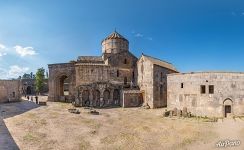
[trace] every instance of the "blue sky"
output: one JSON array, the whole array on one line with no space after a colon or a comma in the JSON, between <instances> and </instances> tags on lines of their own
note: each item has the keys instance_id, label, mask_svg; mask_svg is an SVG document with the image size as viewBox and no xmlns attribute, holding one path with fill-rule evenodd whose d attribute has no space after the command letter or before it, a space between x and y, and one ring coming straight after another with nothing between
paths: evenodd
<instances>
[{"instance_id":1,"label":"blue sky","mask_svg":"<svg viewBox=\"0 0 244 150\"><path fill-rule=\"evenodd\" d=\"M12 78L17 77L25 72L36 72L37 68L42 67L47 68L47 64L67 62L71 60L75 60L80 55L101 55L101 41L115 29L130 41L130 51L138 57L143 53L165 60L174 64L180 72L203 71L244 71L244 2L240 0L151 0L133 0L95 0L43 0L39 1L31 0L12 0L8 1L2 0L0 2L0 78Z\"/></svg>"}]
</instances>

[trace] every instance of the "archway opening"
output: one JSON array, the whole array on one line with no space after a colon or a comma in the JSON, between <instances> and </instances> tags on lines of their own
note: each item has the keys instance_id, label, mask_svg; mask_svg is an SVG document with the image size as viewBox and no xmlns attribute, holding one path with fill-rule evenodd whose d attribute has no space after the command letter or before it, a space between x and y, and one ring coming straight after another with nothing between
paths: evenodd
<instances>
[{"instance_id":1,"label":"archway opening","mask_svg":"<svg viewBox=\"0 0 244 150\"><path fill-rule=\"evenodd\" d=\"M89 93L89 91L88 90L84 90L82 93L82 105L85 106L90 106Z\"/></svg>"},{"instance_id":2,"label":"archway opening","mask_svg":"<svg viewBox=\"0 0 244 150\"><path fill-rule=\"evenodd\" d=\"M233 113L233 101L230 99L226 99L225 101L224 99L223 105L224 117L227 117Z\"/></svg>"},{"instance_id":3,"label":"archway opening","mask_svg":"<svg viewBox=\"0 0 244 150\"><path fill-rule=\"evenodd\" d=\"M100 105L100 91L99 90L95 90L93 93L93 104L91 104L95 107L99 107Z\"/></svg>"},{"instance_id":4,"label":"archway opening","mask_svg":"<svg viewBox=\"0 0 244 150\"><path fill-rule=\"evenodd\" d=\"M27 95L31 95L32 94L31 90L31 86L27 86L26 93Z\"/></svg>"},{"instance_id":5,"label":"archway opening","mask_svg":"<svg viewBox=\"0 0 244 150\"><path fill-rule=\"evenodd\" d=\"M117 105L121 104L120 103L120 93L118 89L115 89L113 93L114 104Z\"/></svg>"},{"instance_id":6,"label":"archway opening","mask_svg":"<svg viewBox=\"0 0 244 150\"><path fill-rule=\"evenodd\" d=\"M61 76L59 81L60 83L60 96L68 96L70 94L69 92L69 88L70 80L69 79L66 75L62 75L64 76Z\"/></svg>"},{"instance_id":7,"label":"archway opening","mask_svg":"<svg viewBox=\"0 0 244 150\"><path fill-rule=\"evenodd\" d=\"M104 104L109 104L110 94L109 90L105 90L103 94L103 98Z\"/></svg>"}]
</instances>

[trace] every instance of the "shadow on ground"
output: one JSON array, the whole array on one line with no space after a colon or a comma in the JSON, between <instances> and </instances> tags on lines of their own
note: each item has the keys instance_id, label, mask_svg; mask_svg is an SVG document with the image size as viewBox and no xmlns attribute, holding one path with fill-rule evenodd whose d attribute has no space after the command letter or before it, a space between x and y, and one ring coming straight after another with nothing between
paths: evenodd
<instances>
[{"instance_id":1,"label":"shadow on ground","mask_svg":"<svg viewBox=\"0 0 244 150\"><path fill-rule=\"evenodd\" d=\"M0 104L0 150L19 150L19 148L15 142L8 129L3 120L14 116L19 115L28 111L36 108L40 106L32 102L23 100L25 101L10 103Z\"/></svg>"}]
</instances>

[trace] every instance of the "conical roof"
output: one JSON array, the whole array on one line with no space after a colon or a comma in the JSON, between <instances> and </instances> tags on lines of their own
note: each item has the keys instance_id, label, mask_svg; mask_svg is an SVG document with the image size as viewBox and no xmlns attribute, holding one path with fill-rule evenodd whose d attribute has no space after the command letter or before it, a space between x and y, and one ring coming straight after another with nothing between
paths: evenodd
<instances>
[{"instance_id":1,"label":"conical roof","mask_svg":"<svg viewBox=\"0 0 244 150\"><path fill-rule=\"evenodd\" d=\"M104 40L115 39L120 39L124 40L128 42L129 41L120 34L116 31L115 31L113 32L103 40L104 42Z\"/></svg>"}]
</instances>

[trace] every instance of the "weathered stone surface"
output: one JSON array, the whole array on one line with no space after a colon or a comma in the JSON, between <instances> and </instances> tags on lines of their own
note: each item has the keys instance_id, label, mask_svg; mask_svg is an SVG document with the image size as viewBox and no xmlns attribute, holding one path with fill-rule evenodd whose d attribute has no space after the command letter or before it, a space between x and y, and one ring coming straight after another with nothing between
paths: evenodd
<instances>
[{"instance_id":1,"label":"weathered stone surface","mask_svg":"<svg viewBox=\"0 0 244 150\"><path fill-rule=\"evenodd\" d=\"M49 69L49 101L57 101L72 102L79 99L79 102L75 102L75 105L94 107L123 106L126 107L137 106L141 106L142 103L147 104L150 108L167 107L167 81L166 74L175 73L177 71L172 64L149 56L144 55L138 60L129 50L129 42L123 36L116 32L114 32L102 41L102 56L79 56L77 61L71 61L70 63L56 64L52 64L48 65ZM126 93L127 89L133 90L137 90L140 92ZM67 95L63 94L65 89L67 89Z\"/></svg>"},{"instance_id":2,"label":"weathered stone surface","mask_svg":"<svg viewBox=\"0 0 244 150\"><path fill-rule=\"evenodd\" d=\"M173 116L177 116L177 110L178 112L177 108L174 108L173 111Z\"/></svg>"},{"instance_id":3,"label":"weathered stone surface","mask_svg":"<svg viewBox=\"0 0 244 150\"><path fill-rule=\"evenodd\" d=\"M0 103L6 102L19 101L21 96L20 90L21 88L21 84L20 80L0 80Z\"/></svg>"},{"instance_id":4,"label":"weathered stone surface","mask_svg":"<svg viewBox=\"0 0 244 150\"><path fill-rule=\"evenodd\" d=\"M167 91L168 109L172 109L176 107L178 109L182 109L187 106L188 112L195 116L204 116L221 117L225 116L225 106L230 106L231 114L236 115L244 115L244 73L219 72L200 72L198 73L189 73L183 74L185 73L175 74L169 74L167 78ZM205 86L205 93L201 93L201 86ZM211 94L211 86L215 87L214 88ZM183 83L183 89L182 85Z\"/></svg>"},{"instance_id":5,"label":"weathered stone surface","mask_svg":"<svg viewBox=\"0 0 244 150\"><path fill-rule=\"evenodd\" d=\"M139 59L137 63L138 81L138 85L140 89L142 92L144 103L146 103L152 108L166 107L167 105L167 74L174 73L178 71L171 64L157 59L146 55L142 55L140 59Z\"/></svg>"}]
</instances>

